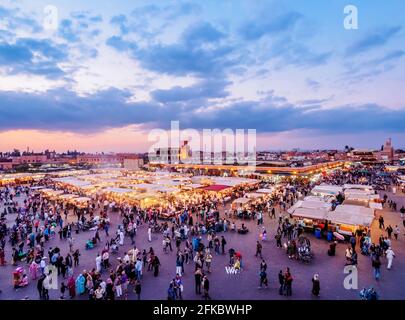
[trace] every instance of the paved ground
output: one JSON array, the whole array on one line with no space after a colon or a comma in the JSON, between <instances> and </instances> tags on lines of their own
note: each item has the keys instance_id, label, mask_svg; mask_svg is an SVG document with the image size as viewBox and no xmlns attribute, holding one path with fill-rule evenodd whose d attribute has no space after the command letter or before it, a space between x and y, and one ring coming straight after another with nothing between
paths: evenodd
<instances>
[{"instance_id":1,"label":"paved ground","mask_svg":"<svg viewBox=\"0 0 405 320\"><path fill-rule=\"evenodd\" d=\"M255 245L259 232L255 222L245 222L250 231L246 236L228 232L224 234L228 242L227 250L232 247L243 254L245 268L240 274L232 275L226 274L225 267L228 261L228 254L214 257L212 264L212 272L209 276L211 287L210 294L213 299L226 299L233 300L244 299L359 299L357 290L346 290L343 286L343 281L346 276L343 272L345 262L344 253L347 244L338 244L336 257L330 257L326 254L329 245L327 241L315 239L312 235L308 235L312 242L312 246L315 257L311 264L304 264L288 259L284 250L276 248L274 237L277 223L266 215L264 224L269 234L269 241L263 244L263 254L268 266L269 289L258 289L258 271L260 259L255 257ZM373 285L383 299L405 299L405 250L404 246L405 238L399 212L394 212L384 209L383 214L387 225L400 225L401 235L398 241L393 240L393 249L397 256L394 261L393 270L387 270L385 258L383 262L381 280L377 283L373 278L370 258L359 255L359 289ZM162 252L161 235L154 234L152 245L162 264L159 277L154 278L152 274L144 270L141 299L166 299L166 292L169 281L175 276L175 256L174 252L166 254ZM15 290L12 286L12 271L16 268L9 265L0 268L0 299L37 299L36 281L31 281L28 287ZM84 269L90 270L95 267L95 258L98 248L88 251L84 250L84 243L90 236L92 232L83 232L75 236L75 242L82 254L79 267L74 270L75 277ZM293 287L293 296L288 298L278 295L278 280L277 275L280 269L284 269L288 266L291 270L294 278ZM183 299L202 299L194 291L193 262L185 266L185 274L183 278L184 288ZM136 246L148 249L150 245L147 240L147 226L141 226L136 237ZM321 296L316 298L311 295L311 279L314 273L319 273L321 285ZM52 246L60 247L64 256L68 250L68 245L66 241L56 238L47 243L47 247ZM398 209L405 204L405 195L393 195L388 193L389 197L398 203ZM110 235L114 232L120 219L117 215L109 214L112 224ZM372 236L375 240L380 234L376 220L372 228ZM126 237L124 248L119 249L121 253L130 248L130 239ZM60 293L50 289L50 299L58 299ZM6 261L10 261L10 249L7 243ZM101 233L103 244L106 239L105 234ZM28 266L23 263L19 264L28 271ZM135 299L132 291L128 299ZM9 215L8 220L14 220L13 215ZM81 299L88 299L84 295Z\"/></svg>"}]
</instances>

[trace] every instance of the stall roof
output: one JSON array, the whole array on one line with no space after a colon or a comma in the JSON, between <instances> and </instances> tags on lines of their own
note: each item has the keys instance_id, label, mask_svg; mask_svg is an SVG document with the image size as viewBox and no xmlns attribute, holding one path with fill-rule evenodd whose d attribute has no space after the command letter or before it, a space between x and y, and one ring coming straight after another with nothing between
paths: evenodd
<instances>
[{"instance_id":1,"label":"stall roof","mask_svg":"<svg viewBox=\"0 0 405 320\"><path fill-rule=\"evenodd\" d=\"M256 192L261 193L271 193L275 190L272 188L262 188L257 190L256 191Z\"/></svg>"},{"instance_id":2,"label":"stall roof","mask_svg":"<svg viewBox=\"0 0 405 320\"><path fill-rule=\"evenodd\" d=\"M54 181L67 184L76 187L80 188L82 187L86 187L90 185L91 185L91 183L86 181L80 180L74 177L63 177L61 178L57 178L51 179Z\"/></svg>"},{"instance_id":3,"label":"stall roof","mask_svg":"<svg viewBox=\"0 0 405 320\"><path fill-rule=\"evenodd\" d=\"M373 187L369 185L353 184L344 184L343 188L346 190L347 189L352 189L369 190L373 190Z\"/></svg>"},{"instance_id":4,"label":"stall roof","mask_svg":"<svg viewBox=\"0 0 405 320\"><path fill-rule=\"evenodd\" d=\"M327 212L325 211L331 210L331 204L327 202L323 201L315 200L299 200L291 207L286 211L291 214L295 213L296 210L304 208L304 209L315 210L321 210Z\"/></svg>"},{"instance_id":5,"label":"stall roof","mask_svg":"<svg viewBox=\"0 0 405 320\"><path fill-rule=\"evenodd\" d=\"M339 186L333 185L328 185L325 184L316 186L312 189L312 193L318 193L332 195L337 195L338 193L343 191L343 188Z\"/></svg>"},{"instance_id":6,"label":"stall roof","mask_svg":"<svg viewBox=\"0 0 405 320\"><path fill-rule=\"evenodd\" d=\"M206 191L214 191L218 192L228 188L230 187L227 185L209 185L211 186L202 187L201 189L205 190Z\"/></svg>"},{"instance_id":7,"label":"stall roof","mask_svg":"<svg viewBox=\"0 0 405 320\"><path fill-rule=\"evenodd\" d=\"M59 197L59 198L64 199L68 199L77 198L80 196L73 194L64 194Z\"/></svg>"},{"instance_id":8,"label":"stall roof","mask_svg":"<svg viewBox=\"0 0 405 320\"><path fill-rule=\"evenodd\" d=\"M83 202L90 201L91 199L87 197L80 197L72 199L76 202Z\"/></svg>"},{"instance_id":9,"label":"stall roof","mask_svg":"<svg viewBox=\"0 0 405 320\"><path fill-rule=\"evenodd\" d=\"M319 208L316 209L312 208L308 208L300 207L295 210L292 214L293 217L297 217L310 219L323 220L327 219L327 211Z\"/></svg>"},{"instance_id":10,"label":"stall roof","mask_svg":"<svg viewBox=\"0 0 405 320\"><path fill-rule=\"evenodd\" d=\"M383 210L382 203L374 202L375 201L370 201L369 203L369 207L373 209Z\"/></svg>"},{"instance_id":11,"label":"stall roof","mask_svg":"<svg viewBox=\"0 0 405 320\"><path fill-rule=\"evenodd\" d=\"M246 198L238 198L234 200L233 203L240 204L244 204L248 203L252 201L252 199Z\"/></svg>"},{"instance_id":12,"label":"stall roof","mask_svg":"<svg viewBox=\"0 0 405 320\"><path fill-rule=\"evenodd\" d=\"M110 187L105 189L106 192L110 192L119 194L132 193L134 192L134 190L126 188L120 188Z\"/></svg>"},{"instance_id":13,"label":"stall roof","mask_svg":"<svg viewBox=\"0 0 405 320\"><path fill-rule=\"evenodd\" d=\"M361 208L371 210L373 213L373 209L366 208L358 206L345 205L341 205L337 207L343 207L339 210L336 210L328 213L328 219L333 223L339 224L343 224L357 226L367 226L367 227L371 225L374 219L374 214L367 214L356 212L351 207Z\"/></svg>"},{"instance_id":14,"label":"stall roof","mask_svg":"<svg viewBox=\"0 0 405 320\"><path fill-rule=\"evenodd\" d=\"M354 215L359 215L370 216L374 217L374 209L369 208L362 206L346 204L342 204L344 205L338 205L335 210L334 212L337 213L344 212L348 212Z\"/></svg>"},{"instance_id":15,"label":"stall roof","mask_svg":"<svg viewBox=\"0 0 405 320\"><path fill-rule=\"evenodd\" d=\"M264 196L264 194L263 193L253 192L249 192L251 193L247 193L246 192L245 197L250 198L259 198Z\"/></svg>"}]
</instances>

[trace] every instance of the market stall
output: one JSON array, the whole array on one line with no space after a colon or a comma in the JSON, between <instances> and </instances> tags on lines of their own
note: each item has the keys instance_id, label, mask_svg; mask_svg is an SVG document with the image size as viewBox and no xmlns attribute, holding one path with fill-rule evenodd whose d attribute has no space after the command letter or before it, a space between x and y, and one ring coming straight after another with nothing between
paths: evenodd
<instances>
[{"instance_id":1,"label":"market stall","mask_svg":"<svg viewBox=\"0 0 405 320\"><path fill-rule=\"evenodd\" d=\"M350 236L359 228L370 227L372 223L375 218L374 209L361 206L351 205L347 205L343 204L336 207L336 209L328 214L328 219L333 224L337 226L337 232L344 235Z\"/></svg>"}]
</instances>

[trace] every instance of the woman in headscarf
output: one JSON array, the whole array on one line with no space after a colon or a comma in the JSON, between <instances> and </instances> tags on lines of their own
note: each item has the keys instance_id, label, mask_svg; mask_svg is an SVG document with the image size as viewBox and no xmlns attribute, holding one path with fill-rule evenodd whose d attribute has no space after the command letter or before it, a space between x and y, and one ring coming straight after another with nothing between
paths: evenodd
<instances>
[{"instance_id":1,"label":"woman in headscarf","mask_svg":"<svg viewBox=\"0 0 405 320\"><path fill-rule=\"evenodd\" d=\"M86 280L82 273L77 277L76 282L76 292L78 295L82 295L85 291L85 282Z\"/></svg>"},{"instance_id":2,"label":"woman in headscarf","mask_svg":"<svg viewBox=\"0 0 405 320\"><path fill-rule=\"evenodd\" d=\"M91 291L89 290L93 289L94 285L93 283L93 279L90 273L88 273L86 279L86 287L87 291Z\"/></svg>"},{"instance_id":3,"label":"woman in headscarf","mask_svg":"<svg viewBox=\"0 0 405 320\"><path fill-rule=\"evenodd\" d=\"M37 271L39 267L39 265L34 261L30 264L29 271L30 275L32 280L36 280L37 278Z\"/></svg>"},{"instance_id":4,"label":"woman in headscarf","mask_svg":"<svg viewBox=\"0 0 405 320\"><path fill-rule=\"evenodd\" d=\"M76 291L75 285L75 281L73 277L74 276L70 276L70 277L67 284L69 290L70 298L73 299L75 297Z\"/></svg>"},{"instance_id":5,"label":"woman in headscarf","mask_svg":"<svg viewBox=\"0 0 405 320\"><path fill-rule=\"evenodd\" d=\"M320 286L319 275L317 274L315 274L312 279L312 294L316 295L314 296L319 296L320 292Z\"/></svg>"}]
</instances>

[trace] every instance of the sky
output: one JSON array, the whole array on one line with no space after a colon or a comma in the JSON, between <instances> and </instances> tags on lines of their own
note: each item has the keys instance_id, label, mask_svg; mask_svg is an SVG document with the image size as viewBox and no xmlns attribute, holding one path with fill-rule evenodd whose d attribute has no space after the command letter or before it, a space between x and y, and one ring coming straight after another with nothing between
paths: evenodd
<instances>
[{"instance_id":1,"label":"sky","mask_svg":"<svg viewBox=\"0 0 405 320\"><path fill-rule=\"evenodd\" d=\"M154 129L169 129L172 121L179 121L181 129L257 129L257 149L268 150L335 148L342 149L347 145L359 148L378 148L390 136L395 147L405 148L405 2L401 0L337 0L331 1L315 0L299 1L287 0L123 1L0 0L0 152L15 148L35 150L53 149L62 151L74 149L89 152L147 151L152 143L148 134ZM358 14L357 29L344 28L346 5L355 5Z\"/></svg>"}]
</instances>

